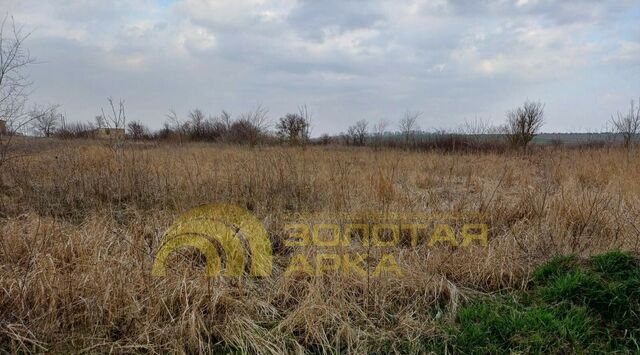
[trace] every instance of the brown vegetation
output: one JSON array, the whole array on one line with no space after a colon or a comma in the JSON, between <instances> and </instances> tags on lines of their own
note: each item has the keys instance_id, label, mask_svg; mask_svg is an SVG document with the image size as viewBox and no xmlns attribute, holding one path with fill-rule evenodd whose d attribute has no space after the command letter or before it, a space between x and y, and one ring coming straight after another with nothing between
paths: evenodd
<instances>
[{"instance_id":1,"label":"brown vegetation","mask_svg":"<svg viewBox=\"0 0 640 355\"><path fill-rule=\"evenodd\" d=\"M0 348L23 351L178 352L211 352L219 347L261 353L340 350L362 352L398 349L400 342L439 334L438 319L475 294L522 288L531 268L556 255L571 253L587 255L615 248L639 252L640 164L618 149L551 150L523 155L507 153L454 154L330 146L301 149L281 147L236 147L198 143L175 144L137 143L115 147L98 142L44 140L35 152L33 142L25 140L31 151L6 163L0 174ZM491 233L488 248L452 249L447 247L399 249L396 256L405 274L403 278L361 279L354 275L314 278L282 276L290 250L282 246L282 215L292 212L335 212L339 211L486 212ZM163 233L176 217L191 207L210 202L227 202L247 208L264 223L274 244L275 265L273 278L204 278L201 258L196 253L175 255L168 278L151 278L151 264Z\"/></svg>"}]
</instances>

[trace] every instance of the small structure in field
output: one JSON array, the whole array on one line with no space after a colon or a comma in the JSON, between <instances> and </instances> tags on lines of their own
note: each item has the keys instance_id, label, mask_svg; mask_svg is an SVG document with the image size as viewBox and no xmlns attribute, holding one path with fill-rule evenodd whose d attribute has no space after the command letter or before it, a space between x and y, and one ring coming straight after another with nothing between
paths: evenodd
<instances>
[{"instance_id":1,"label":"small structure in field","mask_svg":"<svg viewBox=\"0 0 640 355\"><path fill-rule=\"evenodd\" d=\"M4 120L0 120L0 136L8 134L7 129L6 121Z\"/></svg>"},{"instance_id":2,"label":"small structure in field","mask_svg":"<svg viewBox=\"0 0 640 355\"><path fill-rule=\"evenodd\" d=\"M100 139L102 139L121 140L125 138L125 130L122 128L99 128L95 130L94 134L95 138Z\"/></svg>"}]
</instances>

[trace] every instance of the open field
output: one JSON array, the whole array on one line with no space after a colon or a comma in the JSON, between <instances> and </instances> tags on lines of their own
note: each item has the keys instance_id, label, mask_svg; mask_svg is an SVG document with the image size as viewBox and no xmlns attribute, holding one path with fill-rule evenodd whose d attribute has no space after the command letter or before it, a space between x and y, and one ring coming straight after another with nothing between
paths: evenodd
<instances>
[{"instance_id":1,"label":"open field","mask_svg":"<svg viewBox=\"0 0 640 355\"><path fill-rule=\"evenodd\" d=\"M540 298L553 305L559 296L545 282L558 274L539 266L556 257L575 253L571 267L596 268L598 278L610 277L602 259L625 263L631 291L639 289L633 257L640 251L640 159L616 148L579 150L545 147L523 154L417 152L349 147L245 147L190 143L184 145L143 143L117 147L98 142L50 141L21 144L25 155L10 161L0 173L0 348L10 351L63 351L83 349L87 352L202 352L231 351L261 353L304 352L465 352L473 346L485 346L484 351L499 351L482 335L483 329L466 326L484 318L501 322L497 309L515 310L532 319L530 333L557 318L557 313L533 313L526 301L513 307L513 299L491 306L507 294L526 294L541 289ZM489 230L488 247L455 248L447 246L399 248L394 254L404 276L372 278L338 274L319 277L285 277L284 272L293 249L283 244L285 215L297 212L362 212L366 211L443 213L484 212ZM274 269L272 277L204 278L202 257L195 253L176 254L167 278L151 277L151 267L164 232L180 214L194 206L220 201L246 208L265 225L273 245ZM558 338L551 348L527 340L527 336L509 338L509 346L524 351L566 352L583 350L594 341L601 350L624 348L636 351L637 331L619 335L615 333L638 322L637 314L620 313L631 320L616 328L609 343L590 331L602 326L601 314L579 307L563 313L574 325L583 318L589 329L567 326L561 321L540 336ZM587 257L614 250L632 252L588 261ZM636 309L637 293L621 293L630 297L631 309ZM517 324L508 330L519 335ZM486 299L488 305L474 303Z\"/></svg>"}]
</instances>

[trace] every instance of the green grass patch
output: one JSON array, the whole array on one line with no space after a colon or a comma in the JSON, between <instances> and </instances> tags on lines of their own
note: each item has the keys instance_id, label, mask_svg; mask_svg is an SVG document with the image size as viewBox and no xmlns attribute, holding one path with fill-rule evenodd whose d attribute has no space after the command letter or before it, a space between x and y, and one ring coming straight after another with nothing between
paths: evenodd
<instances>
[{"instance_id":1,"label":"green grass patch","mask_svg":"<svg viewBox=\"0 0 640 355\"><path fill-rule=\"evenodd\" d=\"M554 259L536 269L533 274L529 289L521 293L502 295L494 298L474 301L459 309L453 325L447 326L446 335L435 350L439 352L446 350L458 353L510 353L514 352L533 353L640 353L640 265L632 255L615 251L593 257L585 261L574 256L567 256Z\"/></svg>"}]
</instances>

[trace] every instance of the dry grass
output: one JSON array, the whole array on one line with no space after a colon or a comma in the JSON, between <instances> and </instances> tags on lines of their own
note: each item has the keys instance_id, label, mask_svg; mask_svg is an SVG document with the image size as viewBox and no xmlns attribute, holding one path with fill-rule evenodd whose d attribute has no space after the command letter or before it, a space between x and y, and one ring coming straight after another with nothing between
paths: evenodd
<instances>
[{"instance_id":1,"label":"dry grass","mask_svg":"<svg viewBox=\"0 0 640 355\"><path fill-rule=\"evenodd\" d=\"M473 294L521 288L532 268L554 256L569 253L588 255L611 249L640 251L640 161L619 150L548 150L522 155L421 153L350 148L245 148L196 144L114 148L94 143L50 142L3 167L0 194L0 348L10 351L163 352L212 352L223 349L263 353L318 351L406 351L406 343L437 336L440 313L445 315ZM405 274L403 278L362 279L355 276L311 278L282 276L290 250L282 246L282 223L287 212L418 211L422 212L485 211L490 227L489 247L464 249L434 248L399 249L397 259ZM276 264L273 278L204 278L198 255L178 255L169 261L175 266L166 279L150 277L151 264L164 230L184 211L201 203L226 202L245 207L262 220L274 242Z\"/></svg>"}]
</instances>

